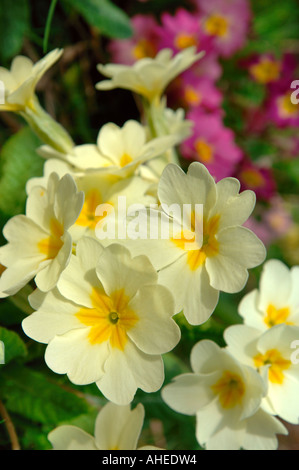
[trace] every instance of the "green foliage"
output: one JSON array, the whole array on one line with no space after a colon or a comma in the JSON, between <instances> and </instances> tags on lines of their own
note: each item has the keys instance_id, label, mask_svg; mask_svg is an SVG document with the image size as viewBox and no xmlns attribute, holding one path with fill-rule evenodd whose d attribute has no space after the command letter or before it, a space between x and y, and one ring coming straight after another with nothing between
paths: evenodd
<instances>
[{"instance_id":1,"label":"green foliage","mask_svg":"<svg viewBox=\"0 0 299 470\"><path fill-rule=\"evenodd\" d=\"M26 0L14 0L13 2L9 0L1 0L0 5L0 42L1 46L0 51L0 58L2 63L16 55L21 51L24 38L30 27L30 17L29 2Z\"/></svg>"},{"instance_id":2,"label":"green foliage","mask_svg":"<svg viewBox=\"0 0 299 470\"><path fill-rule=\"evenodd\" d=\"M111 38L129 38L132 34L132 29L130 24L130 20L126 13L108 0L84 0L84 3L80 0L66 0L71 6L81 14L90 25L96 28L104 35Z\"/></svg>"},{"instance_id":3,"label":"green foliage","mask_svg":"<svg viewBox=\"0 0 299 470\"><path fill-rule=\"evenodd\" d=\"M0 209L4 214L13 215L23 213L26 197L25 185L29 178L42 175L43 164L44 162L41 157L36 154L36 149L40 144L39 140L29 128L25 127L6 141L2 149L0 156L1 169L0 186Z\"/></svg>"}]
</instances>

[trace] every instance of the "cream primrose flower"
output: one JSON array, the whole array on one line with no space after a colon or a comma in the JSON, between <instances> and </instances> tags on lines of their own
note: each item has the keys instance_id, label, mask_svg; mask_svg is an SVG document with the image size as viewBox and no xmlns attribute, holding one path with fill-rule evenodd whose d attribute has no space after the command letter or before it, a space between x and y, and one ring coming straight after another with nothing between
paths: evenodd
<instances>
[{"instance_id":1,"label":"cream primrose flower","mask_svg":"<svg viewBox=\"0 0 299 470\"><path fill-rule=\"evenodd\" d=\"M283 323L299 326L299 266L295 266L290 269L280 260L272 259L264 263L259 285L259 289L255 289L244 296L239 305L239 313L243 318L245 324L261 331L265 331L274 326Z\"/></svg>"},{"instance_id":2,"label":"cream primrose flower","mask_svg":"<svg viewBox=\"0 0 299 470\"><path fill-rule=\"evenodd\" d=\"M99 412L95 422L94 437L85 431L73 425L63 425L58 427L49 433L48 438L54 450L154 450L159 448L152 446L144 446L137 448L139 438L142 430L144 419L144 406L140 403L132 410L129 404L122 406L109 402Z\"/></svg>"},{"instance_id":3,"label":"cream primrose flower","mask_svg":"<svg viewBox=\"0 0 299 470\"><path fill-rule=\"evenodd\" d=\"M18 113L25 119L42 140L48 143L57 150L63 152L69 151L74 145L72 139L61 125L52 119L50 115L40 106L38 99L35 93L36 86L42 77L60 58L63 52L61 49L55 49L49 53L35 64L28 57L22 56L18 56L13 59L10 71L0 66L0 80L3 82L5 91L5 100L4 104L0 104L0 111L6 111Z\"/></svg>"},{"instance_id":4,"label":"cream primrose flower","mask_svg":"<svg viewBox=\"0 0 299 470\"><path fill-rule=\"evenodd\" d=\"M263 411L260 407L261 401L266 392L264 383L260 375L252 368L242 364L226 350L209 340L202 340L194 346L191 352L191 365L193 372L180 375L162 389L162 398L171 408L180 413L196 416L196 438L201 446L205 446L207 450L273 450L277 448L277 441L276 434L287 434L286 428L274 417Z\"/></svg>"},{"instance_id":5,"label":"cream primrose flower","mask_svg":"<svg viewBox=\"0 0 299 470\"><path fill-rule=\"evenodd\" d=\"M146 255L132 258L128 250L120 245L114 244L104 249L98 241L85 236L77 243L76 256L72 255L70 262L60 277L57 288L46 294L36 290L29 298L30 305L37 311L23 320L22 326L27 335L37 341L48 344L45 355L45 360L49 368L60 374L66 374L73 383L80 385L95 383L107 399L119 405L125 405L131 402L138 387L147 392L157 391L162 385L164 378L164 367L161 355L173 349L180 339L180 329L172 318L174 312L172 295L165 287L157 284L157 274Z\"/></svg>"},{"instance_id":6,"label":"cream primrose flower","mask_svg":"<svg viewBox=\"0 0 299 470\"><path fill-rule=\"evenodd\" d=\"M169 164L163 172L158 187L158 196L161 206L159 212L153 209L146 213L140 213L136 219L142 231L147 232L135 240L126 240L127 245L135 255L146 253L159 273L159 283L169 288L175 299L175 311L179 312L183 309L186 318L190 324L201 324L207 320L217 306L220 290L231 294L240 291L248 280L248 269L261 264L265 257L265 247L255 234L242 225L249 217L255 205L255 194L251 191L244 191L239 195L240 183L236 178L226 178L216 183L204 165L196 161L189 166L187 174L177 165ZM152 233L158 233L154 238ZM184 212L184 208L190 209Z\"/></svg>"},{"instance_id":7,"label":"cream primrose flower","mask_svg":"<svg viewBox=\"0 0 299 470\"><path fill-rule=\"evenodd\" d=\"M43 146L38 149L38 153L46 158L60 158L66 161L70 164L78 171L96 171L101 170L119 177L120 179L132 176L142 164L161 155L181 142L184 134L176 132L172 134L150 139L148 135L148 129L137 121L133 120L128 120L121 128L113 123L106 123L100 130L98 136L96 145L89 144L74 147L72 151L68 154L60 153L48 146Z\"/></svg>"},{"instance_id":8,"label":"cream primrose flower","mask_svg":"<svg viewBox=\"0 0 299 470\"><path fill-rule=\"evenodd\" d=\"M235 325L230 327L225 330L224 335L228 350L245 364L255 367L268 385L268 392L262 403L264 410L271 414L276 415L289 422L295 424L299 424L299 403L298 399L299 389L299 366L296 361L292 361L293 343L298 344L299 336L299 327L283 324L279 324L262 333L258 330L246 325Z\"/></svg>"},{"instance_id":9,"label":"cream primrose flower","mask_svg":"<svg viewBox=\"0 0 299 470\"><path fill-rule=\"evenodd\" d=\"M34 278L39 290L47 291L55 287L61 273L68 263L72 249L72 239L69 233L69 228L74 224L82 209L84 198L84 194L78 191L73 179L69 174L60 179L56 173L52 173L49 178L47 189L37 186L32 189L26 203L26 215L21 214L13 217L4 225L3 234L8 243L0 248L0 262L7 268L2 274L0 280L0 290L8 295L13 295Z\"/></svg>"},{"instance_id":10,"label":"cream primrose flower","mask_svg":"<svg viewBox=\"0 0 299 470\"><path fill-rule=\"evenodd\" d=\"M155 58L143 58L137 61L131 66L117 64L97 65L98 71L103 75L109 78L109 80L104 80L96 84L97 90L111 90L117 88L122 88L130 90L142 96L150 103L158 104L161 97L168 84L181 73L190 67L204 55L204 52L196 53L196 47L190 47L173 56L173 52L169 49L163 49L157 54Z\"/></svg>"},{"instance_id":11,"label":"cream primrose flower","mask_svg":"<svg viewBox=\"0 0 299 470\"><path fill-rule=\"evenodd\" d=\"M76 184L78 189L84 193L84 203L80 214L69 230L71 236L74 244L85 235L97 238L101 240L102 244L111 244L121 233L125 239L126 233L126 218L127 212L130 207L148 206L157 203L157 199L155 195L148 194L152 183L143 179L137 175L119 180L118 177L112 174L98 171L90 172L73 172L72 167L64 161L55 159L50 159L45 162L44 169L44 176L28 180L26 187L28 195L35 186L46 188L51 173L56 169L60 177L70 172Z\"/></svg>"}]
</instances>

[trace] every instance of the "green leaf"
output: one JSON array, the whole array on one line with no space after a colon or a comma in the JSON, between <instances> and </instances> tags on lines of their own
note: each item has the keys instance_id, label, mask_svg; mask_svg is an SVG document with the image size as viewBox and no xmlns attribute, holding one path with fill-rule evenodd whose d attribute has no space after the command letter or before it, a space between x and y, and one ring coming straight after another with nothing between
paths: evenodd
<instances>
[{"instance_id":1,"label":"green leaf","mask_svg":"<svg viewBox=\"0 0 299 470\"><path fill-rule=\"evenodd\" d=\"M9 363L12 360L17 357L22 357L26 356L27 352L26 346L25 344L18 334L10 330L0 326L0 340L4 343L5 351L5 364ZM1 375L2 373L2 369L3 365L1 365Z\"/></svg>"},{"instance_id":2,"label":"green leaf","mask_svg":"<svg viewBox=\"0 0 299 470\"><path fill-rule=\"evenodd\" d=\"M6 61L19 53L22 47L24 37L29 29L29 5L27 0L1 0L0 5L0 42L1 46L0 51L0 55L1 61Z\"/></svg>"},{"instance_id":3,"label":"green leaf","mask_svg":"<svg viewBox=\"0 0 299 470\"><path fill-rule=\"evenodd\" d=\"M8 139L2 149L0 157L1 170L0 187L0 210L5 214L12 216L23 212L25 207L26 195L25 187L28 179L32 177L42 175L43 165L44 161L36 152L36 148L40 146L41 142L31 130L30 128L25 127Z\"/></svg>"},{"instance_id":4,"label":"green leaf","mask_svg":"<svg viewBox=\"0 0 299 470\"><path fill-rule=\"evenodd\" d=\"M108 37L121 39L128 38L132 35L132 28L130 23L130 19L125 12L108 0L65 0L75 9L81 14L90 25L99 29L102 34Z\"/></svg>"},{"instance_id":5,"label":"green leaf","mask_svg":"<svg viewBox=\"0 0 299 470\"><path fill-rule=\"evenodd\" d=\"M84 399L58 385L44 373L34 371L32 368L14 364L1 369L0 380L0 393L3 400L8 411L22 417L34 422L48 425L54 428L60 423L70 420L89 411L89 406Z\"/></svg>"}]
</instances>

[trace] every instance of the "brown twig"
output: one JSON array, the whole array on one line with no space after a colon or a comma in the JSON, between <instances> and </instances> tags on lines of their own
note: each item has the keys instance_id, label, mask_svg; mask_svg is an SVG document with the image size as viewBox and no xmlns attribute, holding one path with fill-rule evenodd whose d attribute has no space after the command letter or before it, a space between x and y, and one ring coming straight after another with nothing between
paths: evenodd
<instances>
[{"instance_id":1,"label":"brown twig","mask_svg":"<svg viewBox=\"0 0 299 470\"><path fill-rule=\"evenodd\" d=\"M9 414L8 413L2 401L0 399L0 415L4 421L7 430L11 443L11 449L14 450L21 450L20 443L19 445L18 437L16 433L15 428Z\"/></svg>"}]
</instances>

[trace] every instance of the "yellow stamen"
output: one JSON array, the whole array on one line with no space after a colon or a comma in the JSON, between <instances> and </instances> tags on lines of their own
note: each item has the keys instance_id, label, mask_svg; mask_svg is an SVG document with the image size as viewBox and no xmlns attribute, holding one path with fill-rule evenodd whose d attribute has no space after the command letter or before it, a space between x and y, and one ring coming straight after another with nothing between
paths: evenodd
<instances>
[{"instance_id":1,"label":"yellow stamen","mask_svg":"<svg viewBox=\"0 0 299 470\"><path fill-rule=\"evenodd\" d=\"M204 163L209 163L213 161L214 159L214 150L212 146L213 145L208 144L204 139L198 138L195 142L194 146L197 154L200 161Z\"/></svg>"},{"instance_id":2,"label":"yellow stamen","mask_svg":"<svg viewBox=\"0 0 299 470\"><path fill-rule=\"evenodd\" d=\"M199 44L198 43L197 39L193 35L185 33L178 33L176 37L174 42L176 47L179 49L184 49L192 46L196 46Z\"/></svg>"},{"instance_id":3,"label":"yellow stamen","mask_svg":"<svg viewBox=\"0 0 299 470\"><path fill-rule=\"evenodd\" d=\"M135 59L139 60L146 57L151 57L153 58L156 54L156 49L152 42L146 39L141 39L135 46L133 50L133 55Z\"/></svg>"},{"instance_id":4,"label":"yellow stamen","mask_svg":"<svg viewBox=\"0 0 299 470\"><path fill-rule=\"evenodd\" d=\"M278 79L280 75L281 67L280 62L267 58L263 58L259 63L255 64L250 67L250 71L254 78L260 83L264 84L269 83Z\"/></svg>"},{"instance_id":5,"label":"yellow stamen","mask_svg":"<svg viewBox=\"0 0 299 470\"><path fill-rule=\"evenodd\" d=\"M216 15L212 15L206 19L204 26L207 33L213 36L224 37L228 35L229 29L229 23L228 19L220 15L214 14Z\"/></svg>"},{"instance_id":6,"label":"yellow stamen","mask_svg":"<svg viewBox=\"0 0 299 470\"><path fill-rule=\"evenodd\" d=\"M267 308L266 315L264 319L264 321L269 328L270 328L276 325L284 323L291 325L292 324L291 322L287 322L287 318L289 317L290 313L290 308L286 307L278 309L274 306L274 305L270 304Z\"/></svg>"},{"instance_id":7,"label":"yellow stamen","mask_svg":"<svg viewBox=\"0 0 299 470\"><path fill-rule=\"evenodd\" d=\"M120 167L122 168L124 167L133 161L133 158L129 155L126 153L124 153L121 158L120 161Z\"/></svg>"},{"instance_id":8,"label":"yellow stamen","mask_svg":"<svg viewBox=\"0 0 299 470\"><path fill-rule=\"evenodd\" d=\"M133 327L139 319L132 309L128 307L129 297L125 295L124 289L121 289L108 296L101 290L97 288L93 288L91 295L91 299L93 308L81 308L76 315L80 322L87 326L91 327L88 335L88 339L91 345L99 344L108 340L111 347L124 350L128 338L127 331Z\"/></svg>"},{"instance_id":9,"label":"yellow stamen","mask_svg":"<svg viewBox=\"0 0 299 470\"><path fill-rule=\"evenodd\" d=\"M213 392L218 396L221 406L225 409L230 409L241 403L245 392L245 386L243 381L241 377L237 374L233 373L229 371L224 371L222 377L211 387Z\"/></svg>"},{"instance_id":10,"label":"yellow stamen","mask_svg":"<svg viewBox=\"0 0 299 470\"><path fill-rule=\"evenodd\" d=\"M264 184L264 179L261 173L254 169L249 169L243 170L241 173L240 177L243 182L248 186L252 188L258 188L263 186Z\"/></svg>"},{"instance_id":11,"label":"yellow stamen","mask_svg":"<svg viewBox=\"0 0 299 470\"><path fill-rule=\"evenodd\" d=\"M64 231L63 227L58 220L53 218L50 222L50 231L51 235L48 237L39 241L38 246L39 251L43 254L46 255L46 259L54 259L57 255L63 245L63 241L61 240L62 234L63 236Z\"/></svg>"},{"instance_id":12,"label":"yellow stamen","mask_svg":"<svg viewBox=\"0 0 299 470\"><path fill-rule=\"evenodd\" d=\"M203 241L202 246L198 249L190 250L190 243L195 242L194 226L190 228L192 228L192 232L186 236L187 234L182 231L180 235L171 239L178 247L187 251L187 263L190 269L193 271L197 270L199 267L203 265L207 257L212 257L216 255L219 251L219 243L216 238L218 230L220 218L220 215L215 215L208 220L204 219L203 222Z\"/></svg>"},{"instance_id":13,"label":"yellow stamen","mask_svg":"<svg viewBox=\"0 0 299 470\"><path fill-rule=\"evenodd\" d=\"M191 85L187 85L184 91L184 97L185 101L187 104L188 105L196 106L200 104L202 100L202 97L200 93L194 89Z\"/></svg>"},{"instance_id":14,"label":"yellow stamen","mask_svg":"<svg viewBox=\"0 0 299 470\"><path fill-rule=\"evenodd\" d=\"M277 99L277 101L280 115L284 118L294 117L299 116L299 106L293 103L292 102L291 97L291 93L287 93L283 96Z\"/></svg>"},{"instance_id":15,"label":"yellow stamen","mask_svg":"<svg viewBox=\"0 0 299 470\"><path fill-rule=\"evenodd\" d=\"M85 198L84 204L80 214L76 222L76 224L81 226L88 227L91 229L95 229L96 225L100 221L101 217L95 215L97 206L101 204L102 200L101 195L98 189L92 189L86 193Z\"/></svg>"},{"instance_id":16,"label":"yellow stamen","mask_svg":"<svg viewBox=\"0 0 299 470\"><path fill-rule=\"evenodd\" d=\"M265 365L270 365L269 372L269 379L272 383L281 385L284 380L284 374L283 372L289 368L291 364L291 361L283 358L278 350L274 349L270 349L265 354L259 353L254 358L255 367L259 368Z\"/></svg>"}]
</instances>

